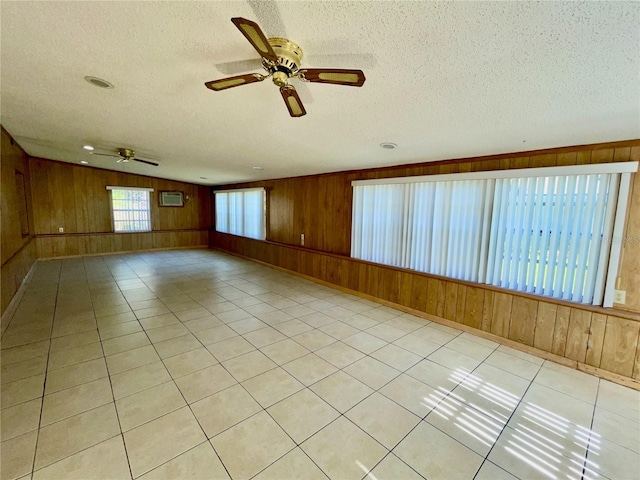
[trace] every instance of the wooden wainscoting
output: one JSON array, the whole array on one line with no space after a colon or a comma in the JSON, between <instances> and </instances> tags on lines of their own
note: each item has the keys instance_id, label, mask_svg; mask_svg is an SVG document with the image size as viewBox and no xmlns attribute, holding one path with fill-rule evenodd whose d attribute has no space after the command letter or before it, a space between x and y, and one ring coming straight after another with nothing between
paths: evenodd
<instances>
[{"instance_id":1,"label":"wooden wainscoting","mask_svg":"<svg viewBox=\"0 0 640 480\"><path fill-rule=\"evenodd\" d=\"M4 313L9 304L21 285L22 282L37 259L36 241L31 236L21 248L1 266L1 312Z\"/></svg>"},{"instance_id":2,"label":"wooden wainscoting","mask_svg":"<svg viewBox=\"0 0 640 480\"><path fill-rule=\"evenodd\" d=\"M99 233L40 235L36 236L37 253L39 258L48 258L98 254L102 254L160 249L198 247L206 247L208 242L208 230L203 229L156 231L140 233Z\"/></svg>"},{"instance_id":3,"label":"wooden wainscoting","mask_svg":"<svg viewBox=\"0 0 640 480\"><path fill-rule=\"evenodd\" d=\"M580 368L598 373L594 368L627 378L635 388L640 388L640 351L638 347L640 334L640 316L634 313L553 301L544 298L466 282L370 263L342 256L286 245L224 234L213 231L210 235L210 246L275 266L422 313L438 317L510 340L526 346L564 358Z\"/></svg>"}]
</instances>

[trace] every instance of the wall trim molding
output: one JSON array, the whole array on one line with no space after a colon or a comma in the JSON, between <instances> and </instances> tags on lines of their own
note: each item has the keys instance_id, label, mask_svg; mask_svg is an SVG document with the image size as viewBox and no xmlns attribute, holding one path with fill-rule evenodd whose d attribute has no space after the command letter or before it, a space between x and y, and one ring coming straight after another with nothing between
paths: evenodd
<instances>
[{"instance_id":1,"label":"wall trim molding","mask_svg":"<svg viewBox=\"0 0 640 480\"><path fill-rule=\"evenodd\" d=\"M210 227L204 227L202 228L179 229L165 230L153 230L142 232L112 232L114 231L98 232L57 233L49 234L37 234L33 236L36 238L47 238L70 237L90 236L97 235L135 235L139 234L162 233L198 232L208 232Z\"/></svg>"},{"instance_id":2,"label":"wall trim molding","mask_svg":"<svg viewBox=\"0 0 640 480\"><path fill-rule=\"evenodd\" d=\"M23 245L6 260L3 262L1 266L3 267L8 264L24 250L24 249L28 247L31 242L35 240L36 236L34 235L30 235L26 237L25 237Z\"/></svg>"},{"instance_id":3,"label":"wall trim molding","mask_svg":"<svg viewBox=\"0 0 640 480\"><path fill-rule=\"evenodd\" d=\"M307 275L217 247L208 248L245 259L306 280L386 306L456 329L532 355L581 371L591 374L596 376L640 391L640 381L580 362L523 344L516 341L440 317L376 297Z\"/></svg>"},{"instance_id":4,"label":"wall trim molding","mask_svg":"<svg viewBox=\"0 0 640 480\"><path fill-rule=\"evenodd\" d=\"M20 303L26 292L26 287L32 276L36 265L40 259L36 258L29 270L23 279L18 289L14 294L6 309L2 314L0 320L1 331L0 336L3 336L11 321Z\"/></svg>"}]
</instances>

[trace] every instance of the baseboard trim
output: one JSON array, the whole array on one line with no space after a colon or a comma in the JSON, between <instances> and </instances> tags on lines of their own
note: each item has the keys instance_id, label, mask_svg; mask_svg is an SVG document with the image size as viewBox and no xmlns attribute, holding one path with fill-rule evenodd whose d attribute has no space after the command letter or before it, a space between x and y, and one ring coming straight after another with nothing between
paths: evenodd
<instances>
[{"instance_id":1,"label":"baseboard trim","mask_svg":"<svg viewBox=\"0 0 640 480\"><path fill-rule=\"evenodd\" d=\"M11 321L26 291L26 287L32 276L36 265L40 259L36 259L23 279L18 289L7 306L0 319L1 332L0 336L3 336Z\"/></svg>"},{"instance_id":2,"label":"baseboard trim","mask_svg":"<svg viewBox=\"0 0 640 480\"><path fill-rule=\"evenodd\" d=\"M210 249L215 250L260 264L313 282L352 295L411 314L415 316L447 326L501 344L519 351L575 369L624 386L640 391L640 381L632 378L621 375L596 367L548 352L487 332L401 305L353 290L300 273L277 266L249 257L219 248L209 246Z\"/></svg>"}]
</instances>

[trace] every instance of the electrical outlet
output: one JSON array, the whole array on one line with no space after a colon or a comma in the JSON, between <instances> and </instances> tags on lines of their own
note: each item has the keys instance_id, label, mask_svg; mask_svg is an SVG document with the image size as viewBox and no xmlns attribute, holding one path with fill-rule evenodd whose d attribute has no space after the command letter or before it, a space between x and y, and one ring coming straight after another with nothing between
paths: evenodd
<instances>
[{"instance_id":1,"label":"electrical outlet","mask_svg":"<svg viewBox=\"0 0 640 480\"><path fill-rule=\"evenodd\" d=\"M302 246L304 246L305 242L305 236L303 232L300 236L300 241Z\"/></svg>"},{"instance_id":2,"label":"electrical outlet","mask_svg":"<svg viewBox=\"0 0 640 480\"><path fill-rule=\"evenodd\" d=\"M58 231L60 232L58 233L64 233L64 227L59 227Z\"/></svg>"},{"instance_id":3,"label":"electrical outlet","mask_svg":"<svg viewBox=\"0 0 640 480\"><path fill-rule=\"evenodd\" d=\"M614 303L623 304L627 303L626 302L626 291L620 290L615 290L614 297Z\"/></svg>"}]
</instances>

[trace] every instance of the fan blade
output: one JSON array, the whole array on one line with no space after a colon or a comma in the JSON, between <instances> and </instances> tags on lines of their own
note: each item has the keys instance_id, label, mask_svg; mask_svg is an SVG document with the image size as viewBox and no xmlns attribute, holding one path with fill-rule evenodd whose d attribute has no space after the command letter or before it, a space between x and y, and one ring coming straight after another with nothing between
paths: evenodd
<instances>
[{"instance_id":1,"label":"fan blade","mask_svg":"<svg viewBox=\"0 0 640 480\"><path fill-rule=\"evenodd\" d=\"M135 161L147 164L154 166L159 166L159 164L158 163L147 160L136 158L132 158L133 161Z\"/></svg>"},{"instance_id":2,"label":"fan blade","mask_svg":"<svg viewBox=\"0 0 640 480\"><path fill-rule=\"evenodd\" d=\"M249 74L232 77L228 77L223 79L210 81L205 83L205 86L210 89L216 91L224 90L230 88L252 83L259 82L265 79L267 76L255 73L253 74Z\"/></svg>"},{"instance_id":3,"label":"fan blade","mask_svg":"<svg viewBox=\"0 0 640 480\"><path fill-rule=\"evenodd\" d=\"M89 152L90 155L105 156L119 158L120 156L121 155L115 154L108 154L92 152Z\"/></svg>"},{"instance_id":4,"label":"fan blade","mask_svg":"<svg viewBox=\"0 0 640 480\"><path fill-rule=\"evenodd\" d=\"M335 69L300 69L297 75L302 79L311 82L324 83L359 87L363 85L366 80L364 74L361 70Z\"/></svg>"},{"instance_id":5,"label":"fan blade","mask_svg":"<svg viewBox=\"0 0 640 480\"><path fill-rule=\"evenodd\" d=\"M283 98L291 116L294 117L300 117L306 115L306 111L294 87L290 85L280 87L280 91Z\"/></svg>"},{"instance_id":6,"label":"fan blade","mask_svg":"<svg viewBox=\"0 0 640 480\"><path fill-rule=\"evenodd\" d=\"M273 63L277 63L277 56L273 50L266 37L256 22L238 17L230 19L234 24L248 40L263 59L267 60Z\"/></svg>"}]
</instances>

